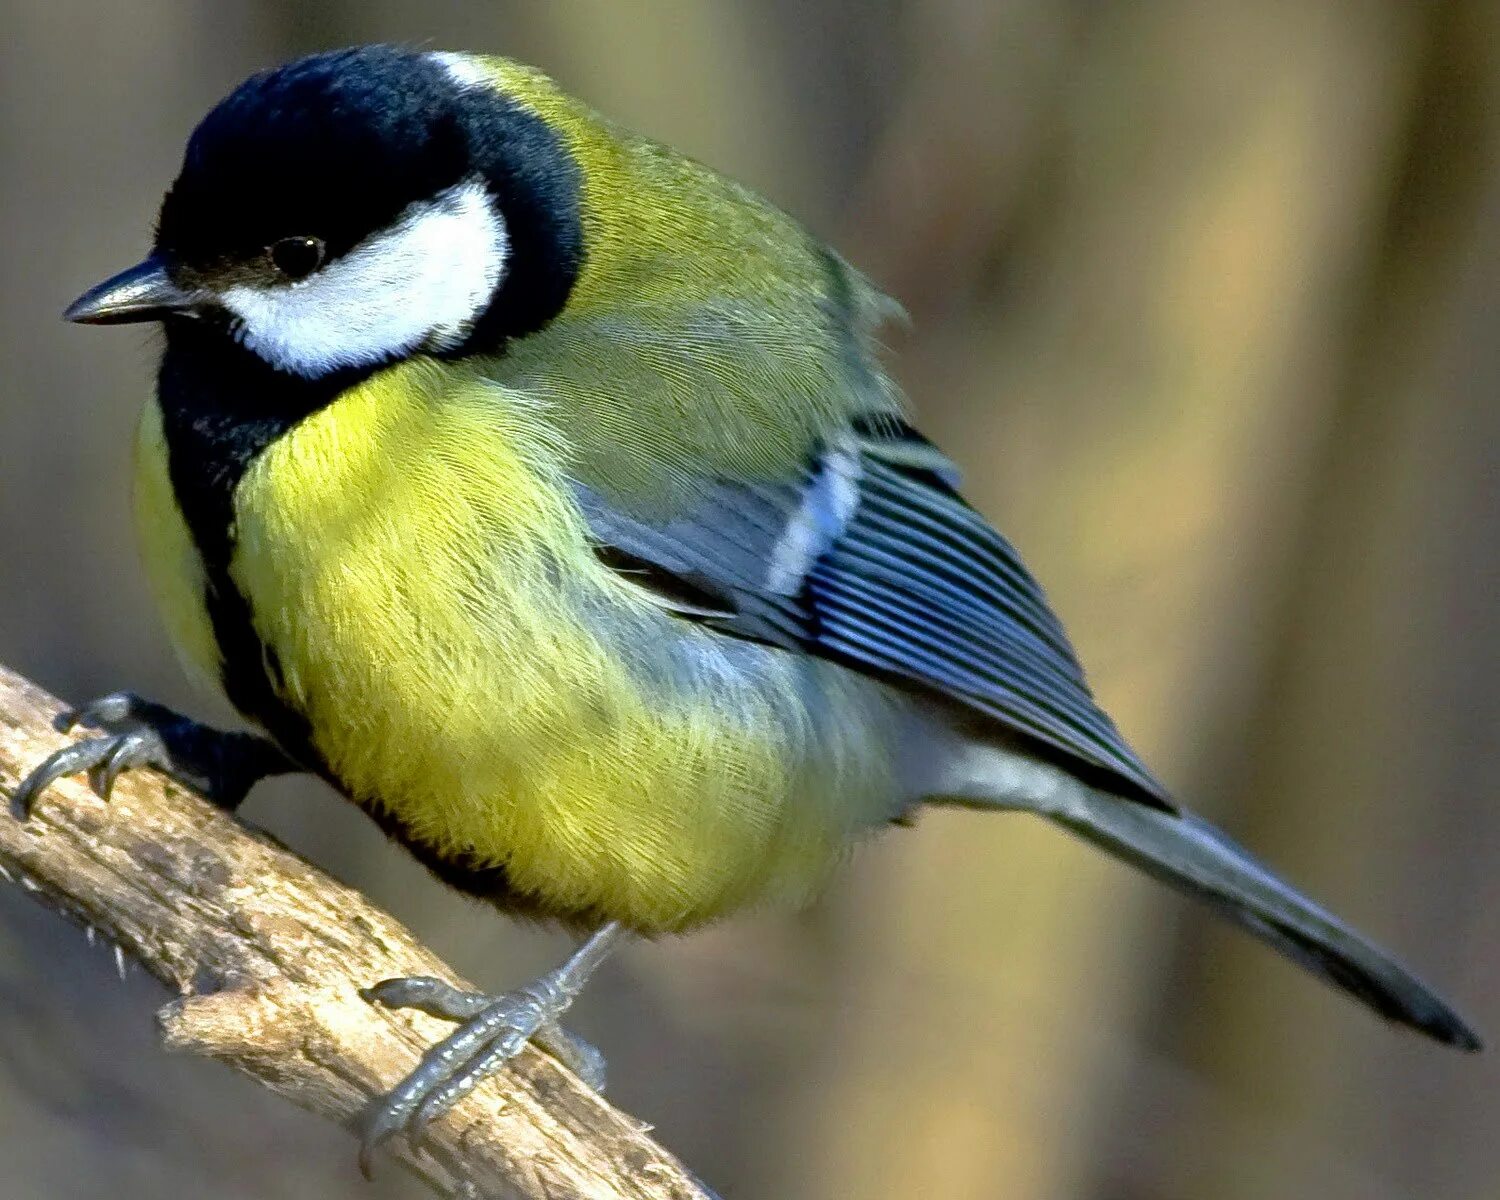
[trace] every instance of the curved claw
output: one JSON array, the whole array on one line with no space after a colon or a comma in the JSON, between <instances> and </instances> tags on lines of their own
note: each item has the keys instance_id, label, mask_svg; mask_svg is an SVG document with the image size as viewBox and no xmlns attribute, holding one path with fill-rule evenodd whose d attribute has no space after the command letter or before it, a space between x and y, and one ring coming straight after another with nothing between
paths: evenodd
<instances>
[{"instance_id":1,"label":"curved claw","mask_svg":"<svg viewBox=\"0 0 1500 1200\"><path fill-rule=\"evenodd\" d=\"M84 740L58 750L49 755L21 781L12 796L11 807L15 816L22 820L29 819L42 793L54 783L67 776L95 770L114 747L116 739L111 737Z\"/></svg>"},{"instance_id":2,"label":"curved claw","mask_svg":"<svg viewBox=\"0 0 1500 1200\"><path fill-rule=\"evenodd\" d=\"M149 730L137 730L117 736L112 748L97 768L96 790L103 800L108 801L119 775L125 770L152 763L161 757L162 749L160 739Z\"/></svg>"},{"instance_id":3,"label":"curved claw","mask_svg":"<svg viewBox=\"0 0 1500 1200\"><path fill-rule=\"evenodd\" d=\"M373 1180L373 1162L376 1152L402 1128L405 1122L405 1114L396 1115L382 1100L376 1100L363 1125L358 1156L358 1163L361 1173L367 1181Z\"/></svg>"}]
</instances>

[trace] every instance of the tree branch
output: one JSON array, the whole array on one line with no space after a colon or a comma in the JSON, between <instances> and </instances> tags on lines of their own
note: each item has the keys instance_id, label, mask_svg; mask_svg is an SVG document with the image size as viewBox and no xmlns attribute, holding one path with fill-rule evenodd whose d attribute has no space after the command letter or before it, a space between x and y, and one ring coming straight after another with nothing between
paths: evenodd
<instances>
[{"instance_id":1,"label":"tree branch","mask_svg":"<svg viewBox=\"0 0 1500 1200\"><path fill-rule=\"evenodd\" d=\"M76 924L101 933L179 994L157 1014L166 1045L220 1060L295 1104L350 1129L371 1099L389 1089L414 1065L419 1053L452 1027L418 1013L384 1011L362 1000L357 989L387 977L431 974L464 983L393 918L256 829L247 827L151 771L122 776L107 807L78 779L56 783L26 823L0 813L0 874ZM618 1200L712 1200L712 1195L630 1117L616 1111L546 1055L528 1047L516 1062L435 1122L419 1149L395 1141L387 1151L444 1197L532 1200L584 1197ZM8 800L20 778L60 743L50 724L59 702L0 666L0 788Z\"/></svg>"}]
</instances>

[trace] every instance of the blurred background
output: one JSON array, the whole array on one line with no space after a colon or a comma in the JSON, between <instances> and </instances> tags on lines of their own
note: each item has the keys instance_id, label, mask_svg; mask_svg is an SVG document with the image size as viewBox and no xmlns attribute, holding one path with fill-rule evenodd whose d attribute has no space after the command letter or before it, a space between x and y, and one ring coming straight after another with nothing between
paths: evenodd
<instances>
[{"instance_id":1,"label":"blurred background","mask_svg":"<svg viewBox=\"0 0 1500 1200\"><path fill-rule=\"evenodd\" d=\"M758 187L833 242L911 309L914 330L891 333L896 367L929 432L965 466L971 495L1021 546L1072 632L1103 701L1169 784L1332 906L1416 964L1494 1037L1500 1029L1500 261L1500 6L1492 0L1129 0L756 0L457 2L239 0L0 0L0 581L0 659L74 701L123 685L205 714L176 673L134 556L127 509L128 445L155 355L149 333L64 328L56 314L79 290L138 258L189 129L244 74L310 50L379 38L508 54L539 64L600 108ZM825 901L805 915L769 913L622 954L577 1007L574 1025L611 1055L613 1096L727 1197L1162 1200L1265 1198L1490 1200L1500 1192L1500 1055L1465 1059L1395 1031L1144 880L1026 819L936 811L862 851ZM353 1142L210 1064L170 1058L155 1046L151 1015L163 992L10 889L0 889L0 1152L7 1196L418 1197L419 1188L389 1171L370 1187L356 1176ZM513 924L448 894L323 788L284 782L256 793L244 812L396 912L470 977L496 989L531 978L567 949L562 936Z\"/></svg>"}]
</instances>

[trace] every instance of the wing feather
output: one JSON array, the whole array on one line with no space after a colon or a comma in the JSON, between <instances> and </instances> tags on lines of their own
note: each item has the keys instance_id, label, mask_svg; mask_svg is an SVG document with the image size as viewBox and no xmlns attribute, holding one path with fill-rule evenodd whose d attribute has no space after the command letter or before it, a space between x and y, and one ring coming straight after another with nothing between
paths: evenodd
<instances>
[{"instance_id":1,"label":"wing feather","mask_svg":"<svg viewBox=\"0 0 1500 1200\"><path fill-rule=\"evenodd\" d=\"M576 485L580 504L603 553L620 554L677 577L682 586L656 588L664 607L730 634L833 659L857 669L941 696L1026 738L1079 772L1100 776L1113 788L1157 806L1170 807L1168 796L1094 700L1063 628L1015 549L957 493L957 470L928 441L903 424L883 416L878 422L859 422L821 448L800 476L783 484L712 480L689 509L664 520L622 514L584 484ZM650 571L635 580L650 589Z\"/></svg>"}]
</instances>

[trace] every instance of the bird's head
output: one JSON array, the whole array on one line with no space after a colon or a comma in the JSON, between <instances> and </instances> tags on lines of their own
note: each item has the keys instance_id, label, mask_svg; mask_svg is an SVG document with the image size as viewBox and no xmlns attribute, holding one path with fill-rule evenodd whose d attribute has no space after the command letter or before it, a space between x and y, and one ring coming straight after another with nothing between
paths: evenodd
<instances>
[{"instance_id":1,"label":"bird's head","mask_svg":"<svg viewBox=\"0 0 1500 1200\"><path fill-rule=\"evenodd\" d=\"M90 290L67 310L67 319L90 323L154 321L187 323L238 343L279 371L311 379L348 371L367 371L421 352L448 356L496 351L507 340L542 328L562 309L579 272L583 251L578 170L557 130L506 94L490 65L469 56L377 46L316 55L248 79L210 112L190 137L180 173L162 203L153 252L145 261Z\"/></svg>"}]
</instances>

